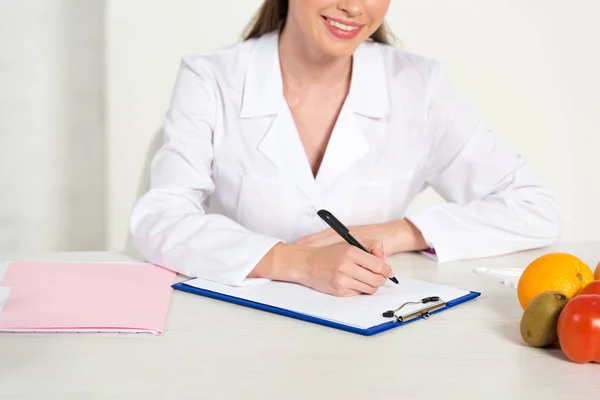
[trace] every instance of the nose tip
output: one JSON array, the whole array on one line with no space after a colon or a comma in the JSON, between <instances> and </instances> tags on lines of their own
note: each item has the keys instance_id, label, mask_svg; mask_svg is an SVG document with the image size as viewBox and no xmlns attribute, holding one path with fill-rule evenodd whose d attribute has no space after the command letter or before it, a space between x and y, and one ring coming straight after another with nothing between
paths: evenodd
<instances>
[{"instance_id":1,"label":"nose tip","mask_svg":"<svg viewBox=\"0 0 600 400\"><path fill-rule=\"evenodd\" d=\"M350 16L356 16L361 14L362 10L362 6L361 1L357 0L346 0L344 1L339 1L338 4L338 8L343 11L347 12Z\"/></svg>"}]
</instances>

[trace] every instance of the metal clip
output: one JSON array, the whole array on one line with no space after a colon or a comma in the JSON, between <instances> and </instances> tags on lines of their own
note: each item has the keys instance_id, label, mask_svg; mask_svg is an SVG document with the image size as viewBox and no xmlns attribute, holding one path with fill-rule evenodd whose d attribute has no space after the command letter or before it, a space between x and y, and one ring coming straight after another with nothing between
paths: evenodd
<instances>
[{"instance_id":1,"label":"metal clip","mask_svg":"<svg viewBox=\"0 0 600 400\"><path fill-rule=\"evenodd\" d=\"M381 314L386 318L394 318L394 322L405 322L412 319L420 317L427 319L431 318L431 313L434 311L445 307L445 302L438 297L429 297L416 302L408 302L403 304L395 310L389 310ZM409 304L426 304L428 303L434 303L429 306L410 312L404 315L397 315L397 312L405 306Z\"/></svg>"}]
</instances>

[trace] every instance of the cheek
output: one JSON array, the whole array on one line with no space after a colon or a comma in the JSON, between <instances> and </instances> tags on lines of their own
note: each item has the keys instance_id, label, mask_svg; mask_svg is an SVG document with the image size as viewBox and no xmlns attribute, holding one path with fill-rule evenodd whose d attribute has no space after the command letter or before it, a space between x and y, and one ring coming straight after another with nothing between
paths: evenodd
<instances>
[{"instance_id":1,"label":"cheek","mask_svg":"<svg viewBox=\"0 0 600 400\"><path fill-rule=\"evenodd\" d=\"M331 5L332 0L289 0L289 17L290 17L297 21L301 28L305 31L311 31L317 23L321 23L320 18L321 12Z\"/></svg>"},{"instance_id":2,"label":"cheek","mask_svg":"<svg viewBox=\"0 0 600 400\"><path fill-rule=\"evenodd\" d=\"M309 17L313 17L335 6L337 0L289 0L289 12L298 15L302 15L306 18Z\"/></svg>"},{"instance_id":3,"label":"cheek","mask_svg":"<svg viewBox=\"0 0 600 400\"><path fill-rule=\"evenodd\" d=\"M369 16L372 22L378 25L382 23L387 13L390 4L390 0L365 0L364 5L365 9Z\"/></svg>"}]
</instances>

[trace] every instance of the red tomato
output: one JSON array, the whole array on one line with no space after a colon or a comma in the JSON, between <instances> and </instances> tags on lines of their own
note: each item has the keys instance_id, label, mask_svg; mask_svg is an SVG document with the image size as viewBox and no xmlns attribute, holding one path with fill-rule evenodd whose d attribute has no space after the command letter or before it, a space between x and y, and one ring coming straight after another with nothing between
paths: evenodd
<instances>
[{"instance_id":1,"label":"red tomato","mask_svg":"<svg viewBox=\"0 0 600 400\"><path fill-rule=\"evenodd\" d=\"M587 363L591 362L600 363L600 294L583 294L577 296L568 302L560 314L557 328L557 332L561 349L570 360L577 363Z\"/></svg>"},{"instance_id":2,"label":"red tomato","mask_svg":"<svg viewBox=\"0 0 600 400\"><path fill-rule=\"evenodd\" d=\"M578 295L589 294L599 294L600 296L600 280L596 280L589 283L587 286L586 285L582 291L580 291Z\"/></svg>"}]
</instances>

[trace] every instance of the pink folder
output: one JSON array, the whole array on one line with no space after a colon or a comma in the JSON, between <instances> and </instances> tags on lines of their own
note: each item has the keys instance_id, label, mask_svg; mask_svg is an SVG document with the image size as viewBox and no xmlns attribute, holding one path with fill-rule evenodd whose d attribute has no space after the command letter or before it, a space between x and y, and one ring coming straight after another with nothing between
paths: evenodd
<instances>
[{"instance_id":1,"label":"pink folder","mask_svg":"<svg viewBox=\"0 0 600 400\"><path fill-rule=\"evenodd\" d=\"M143 333L159 335L163 332L176 273L151 264L141 263L64 263L42 262L12 262L8 267L0 286L11 290L0 312L0 332L27 333Z\"/></svg>"}]
</instances>

